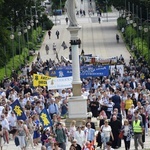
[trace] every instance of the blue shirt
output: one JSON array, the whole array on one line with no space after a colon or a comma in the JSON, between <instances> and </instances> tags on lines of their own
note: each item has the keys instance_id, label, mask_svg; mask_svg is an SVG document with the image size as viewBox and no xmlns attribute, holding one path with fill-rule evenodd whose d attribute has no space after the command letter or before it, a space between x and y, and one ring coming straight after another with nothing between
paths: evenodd
<instances>
[{"instance_id":1,"label":"blue shirt","mask_svg":"<svg viewBox=\"0 0 150 150\"><path fill-rule=\"evenodd\" d=\"M90 141L94 141L95 134L95 130L91 128L89 129L87 129L87 135L88 133L87 138L87 140Z\"/></svg>"},{"instance_id":2,"label":"blue shirt","mask_svg":"<svg viewBox=\"0 0 150 150\"><path fill-rule=\"evenodd\" d=\"M52 114L56 113L57 115L58 113L58 108L57 104L53 103L54 104L50 104L48 110L49 108L49 113Z\"/></svg>"}]
</instances>

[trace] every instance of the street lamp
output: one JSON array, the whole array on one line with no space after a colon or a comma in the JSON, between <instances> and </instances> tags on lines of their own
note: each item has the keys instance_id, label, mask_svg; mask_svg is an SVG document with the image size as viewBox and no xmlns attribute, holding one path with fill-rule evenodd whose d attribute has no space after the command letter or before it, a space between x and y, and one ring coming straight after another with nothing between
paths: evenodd
<instances>
[{"instance_id":1,"label":"street lamp","mask_svg":"<svg viewBox=\"0 0 150 150\"><path fill-rule=\"evenodd\" d=\"M143 37L142 30L142 26L140 24L139 28L141 36L142 42L142 55L143 53Z\"/></svg>"},{"instance_id":2,"label":"street lamp","mask_svg":"<svg viewBox=\"0 0 150 150\"><path fill-rule=\"evenodd\" d=\"M107 21L108 23L108 2L109 1L105 0L106 5L106 9Z\"/></svg>"},{"instance_id":3,"label":"street lamp","mask_svg":"<svg viewBox=\"0 0 150 150\"><path fill-rule=\"evenodd\" d=\"M11 33L10 38L12 42L12 47L13 59L13 70L14 68L14 43L13 42L14 38L14 34L12 33Z\"/></svg>"},{"instance_id":4,"label":"street lamp","mask_svg":"<svg viewBox=\"0 0 150 150\"><path fill-rule=\"evenodd\" d=\"M130 24L130 17L126 17L127 23L128 24Z\"/></svg>"},{"instance_id":5,"label":"street lamp","mask_svg":"<svg viewBox=\"0 0 150 150\"><path fill-rule=\"evenodd\" d=\"M33 29L34 23L32 21L34 20L31 20L31 30L33 33ZM32 41L33 43L33 36L31 34Z\"/></svg>"},{"instance_id":6,"label":"street lamp","mask_svg":"<svg viewBox=\"0 0 150 150\"><path fill-rule=\"evenodd\" d=\"M28 34L27 35L27 39L28 51L27 58L29 55L29 41L28 30L32 29L31 28L30 24L29 26L28 24L24 30L24 33Z\"/></svg>"},{"instance_id":7,"label":"street lamp","mask_svg":"<svg viewBox=\"0 0 150 150\"><path fill-rule=\"evenodd\" d=\"M131 43L132 39L131 34L132 34L130 29L130 46L131 48ZM133 20L131 20L129 21L130 25L133 24ZM131 26L130 26L131 28L133 27Z\"/></svg>"},{"instance_id":8,"label":"street lamp","mask_svg":"<svg viewBox=\"0 0 150 150\"><path fill-rule=\"evenodd\" d=\"M150 65L150 49L149 51L150 46L149 35L148 31L149 33L149 28L147 27L145 27L144 30L145 33L148 33L147 37L148 41L148 62Z\"/></svg>"},{"instance_id":9,"label":"street lamp","mask_svg":"<svg viewBox=\"0 0 150 150\"><path fill-rule=\"evenodd\" d=\"M133 27L136 27L138 25L135 23L133 23Z\"/></svg>"},{"instance_id":10,"label":"street lamp","mask_svg":"<svg viewBox=\"0 0 150 150\"><path fill-rule=\"evenodd\" d=\"M38 33L39 29L38 31L37 28L38 22L39 22L37 18L37 16L35 21L36 25L36 31L37 31L36 38L37 39L39 34Z\"/></svg>"},{"instance_id":11,"label":"street lamp","mask_svg":"<svg viewBox=\"0 0 150 150\"><path fill-rule=\"evenodd\" d=\"M18 34L19 40L19 60L21 63L20 54L20 40L21 32L19 30Z\"/></svg>"}]
</instances>

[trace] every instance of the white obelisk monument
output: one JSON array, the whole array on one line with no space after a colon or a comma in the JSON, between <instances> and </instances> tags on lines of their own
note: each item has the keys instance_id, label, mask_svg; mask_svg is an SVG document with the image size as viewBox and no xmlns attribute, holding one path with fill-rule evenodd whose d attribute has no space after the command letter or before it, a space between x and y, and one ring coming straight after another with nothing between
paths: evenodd
<instances>
[{"instance_id":1,"label":"white obelisk monument","mask_svg":"<svg viewBox=\"0 0 150 150\"><path fill-rule=\"evenodd\" d=\"M82 96L81 95L81 86L82 82L80 78L80 70L79 55L79 51L78 47L79 43L78 32L81 28L81 26L79 26L77 21L76 18L76 14L75 10L76 4L76 0L67 0L66 3L67 14L68 16L69 21L69 25L67 29L70 33L71 39L70 37L70 41L72 52L72 71L73 79L72 83L73 89L73 96L69 98L69 117L70 119L77 118L86 118L87 116L87 99L86 99Z\"/></svg>"}]
</instances>

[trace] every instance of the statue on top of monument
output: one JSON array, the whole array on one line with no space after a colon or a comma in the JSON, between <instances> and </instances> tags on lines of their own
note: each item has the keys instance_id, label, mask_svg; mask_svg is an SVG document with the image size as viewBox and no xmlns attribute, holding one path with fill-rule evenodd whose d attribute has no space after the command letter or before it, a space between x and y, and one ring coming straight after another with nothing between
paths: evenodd
<instances>
[{"instance_id":1,"label":"statue on top of monument","mask_svg":"<svg viewBox=\"0 0 150 150\"><path fill-rule=\"evenodd\" d=\"M69 26L73 27L71 26L78 26L78 22L77 22L75 10L76 6L76 0L67 0L65 6L66 10L67 8L67 13L69 21L69 23L70 21Z\"/></svg>"}]
</instances>

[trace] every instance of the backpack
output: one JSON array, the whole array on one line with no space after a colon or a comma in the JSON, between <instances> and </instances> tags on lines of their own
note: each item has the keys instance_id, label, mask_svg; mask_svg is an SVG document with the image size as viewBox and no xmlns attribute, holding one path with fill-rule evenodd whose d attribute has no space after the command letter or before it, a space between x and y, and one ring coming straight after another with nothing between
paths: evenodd
<instances>
[{"instance_id":1,"label":"backpack","mask_svg":"<svg viewBox=\"0 0 150 150\"><path fill-rule=\"evenodd\" d=\"M20 145L18 137L16 136L14 140L16 146L19 146Z\"/></svg>"}]
</instances>

